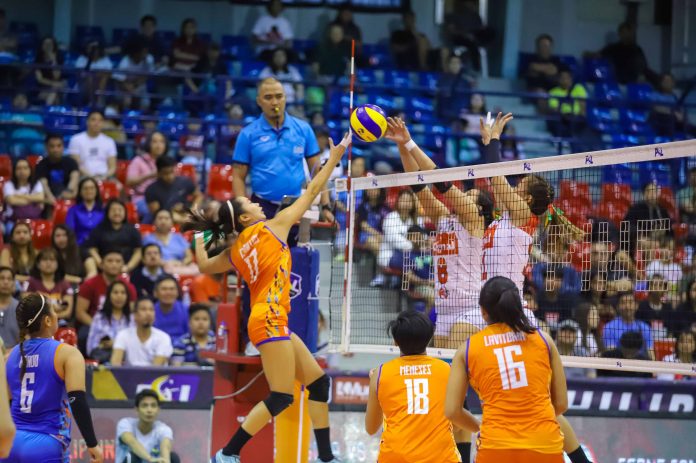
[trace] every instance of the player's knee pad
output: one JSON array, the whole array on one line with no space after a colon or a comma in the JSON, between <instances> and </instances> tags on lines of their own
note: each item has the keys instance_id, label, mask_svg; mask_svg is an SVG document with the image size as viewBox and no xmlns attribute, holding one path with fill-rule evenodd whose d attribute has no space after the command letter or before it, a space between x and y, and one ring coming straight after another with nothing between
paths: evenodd
<instances>
[{"instance_id":1,"label":"player's knee pad","mask_svg":"<svg viewBox=\"0 0 696 463\"><path fill-rule=\"evenodd\" d=\"M286 409L292 405L294 398L292 394L281 393L279 392L271 391L270 395L263 401L272 416L276 416Z\"/></svg>"},{"instance_id":2,"label":"player's knee pad","mask_svg":"<svg viewBox=\"0 0 696 463\"><path fill-rule=\"evenodd\" d=\"M307 390L309 391L308 397L310 401L322 402L326 403L329 402L330 396L331 380L328 375L325 374L319 378L312 383L307 386Z\"/></svg>"}]
</instances>

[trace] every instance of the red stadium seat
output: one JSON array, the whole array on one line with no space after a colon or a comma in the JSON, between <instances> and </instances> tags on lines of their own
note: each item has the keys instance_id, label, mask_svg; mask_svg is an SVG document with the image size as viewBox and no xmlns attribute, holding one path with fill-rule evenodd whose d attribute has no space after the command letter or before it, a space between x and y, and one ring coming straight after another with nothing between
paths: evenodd
<instances>
[{"instance_id":1,"label":"red stadium seat","mask_svg":"<svg viewBox=\"0 0 696 463\"><path fill-rule=\"evenodd\" d=\"M207 194L217 201L225 201L234 197L232 186L233 178L232 173L233 171L232 166L221 164L213 164L208 174Z\"/></svg>"},{"instance_id":2,"label":"red stadium seat","mask_svg":"<svg viewBox=\"0 0 696 463\"><path fill-rule=\"evenodd\" d=\"M13 170L12 165L12 161L10 156L6 154L2 154L0 157L0 178L7 180L12 178L12 174Z\"/></svg>"},{"instance_id":3,"label":"red stadium seat","mask_svg":"<svg viewBox=\"0 0 696 463\"><path fill-rule=\"evenodd\" d=\"M675 196L671 188L663 186L659 190L659 204L665 208L668 212L673 222L679 222L679 208L678 208Z\"/></svg>"},{"instance_id":4,"label":"red stadium seat","mask_svg":"<svg viewBox=\"0 0 696 463\"><path fill-rule=\"evenodd\" d=\"M570 258L572 266L579 272L589 269L590 256L591 252L591 243L580 242L582 243L574 243L570 244L569 249ZM587 268L583 268L583 261L584 261Z\"/></svg>"},{"instance_id":5,"label":"red stadium seat","mask_svg":"<svg viewBox=\"0 0 696 463\"><path fill-rule=\"evenodd\" d=\"M183 291L187 292L189 289L191 285L197 276L198 275L175 275L178 281L180 287Z\"/></svg>"},{"instance_id":6,"label":"red stadium seat","mask_svg":"<svg viewBox=\"0 0 696 463\"><path fill-rule=\"evenodd\" d=\"M585 206L591 206L590 188L588 183L569 180L560 180L560 191L559 200L573 200L582 202Z\"/></svg>"},{"instance_id":7,"label":"red stadium seat","mask_svg":"<svg viewBox=\"0 0 696 463\"><path fill-rule=\"evenodd\" d=\"M116 182L105 180L98 182L99 186L100 195L103 202L106 202L112 199L119 199L120 195L120 190L119 186Z\"/></svg>"},{"instance_id":8,"label":"red stadium seat","mask_svg":"<svg viewBox=\"0 0 696 463\"><path fill-rule=\"evenodd\" d=\"M126 202L127 221L132 224L136 224L139 223L139 217L136 205L132 202L128 202L127 204Z\"/></svg>"},{"instance_id":9,"label":"red stadium seat","mask_svg":"<svg viewBox=\"0 0 696 463\"><path fill-rule=\"evenodd\" d=\"M117 160L116 177L122 185L126 185L127 172L130 161L126 160Z\"/></svg>"},{"instance_id":10,"label":"red stadium seat","mask_svg":"<svg viewBox=\"0 0 696 463\"><path fill-rule=\"evenodd\" d=\"M32 240L34 247L38 250L42 249L51 245L53 227L53 223L51 220L41 219L34 219L29 221L32 232Z\"/></svg>"},{"instance_id":11,"label":"red stadium seat","mask_svg":"<svg viewBox=\"0 0 696 463\"><path fill-rule=\"evenodd\" d=\"M78 337L75 328L69 327L59 327L54 335L54 339L73 346L77 346Z\"/></svg>"},{"instance_id":12,"label":"red stadium seat","mask_svg":"<svg viewBox=\"0 0 696 463\"><path fill-rule=\"evenodd\" d=\"M196 184L197 182L197 176L196 167L193 165L178 163L175 171L177 176L182 176L187 177Z\"/></svg>"},{"instance_id":13,"label":"red stadium seat","mask_svg":"<svg viewBox=\"0 0 696 463\"><path fill-rule=\"evenodd\" d=\"M53 224L55 225L64 224L66 219L69 208L76 203L72 200L57 199L54 207L53 216Z\"/></svg>"},{"instance_id":14,"label":"red stadium seat","mask_svg":"<svg viewBox=\"0 0 696 463\"><path fill-rule=\"evenodd\" d=\"M602 186L602 202L624 203L628 205L632 204L632 196L631 187L629 184L611 183L604 183Z\"/></svg>"},{"instance_id":15,"label":"red stadium seat","mask_svg":"<svg viewBox=\"0 0 696 463\"><path fill-rule=\"evenodd\" d=\"M580 198L564 199L560 203L560 208L569 220L576 226L583 229L584 224L587 223L587 219L590 214L590 207L586 200L587 198L578 197Z\"/></svg>"},{"instance_id":16,"label":"red stadium seat","mask_svg":"<svg viewBox=\"0 0 696 463\"><path fill-rule=\"evenodd\" d=\"M26 156L26 158L32 170L33 171L38 163L43 157L42 155L32 154Z\"/></svg>"},{"instance_id":17,"label":"red stadium seat","mask_svg":"<svg viewBox=\"0 0 696 463\"><path fill-rule=\"evenodd\" d=\"M676 344L674 340L654 340L654 348L656 360L660 361L664 359L668 355L674 354L675 350Z\"/></svg>"},{"instance_id":18,"label":"red stadium seat","mask_svg":"<svg viewBox=\"0 0 696 463\"><path fill-rule=\"evenodd\" d=\"M624 218L629 207L628 203L619 202L615 202L607 201L609 202L602 201L598 209L597 214L601 217L608 219L612 222L618 227Z\"/></svg>"},{"instance_id":19,"label":"red stadium seat","mask_svg":"<svg viewBox=\"0 0 696 463\"><path fill-rule=\"evenodd\" d=\"M135 224L136 229L138 229L140 233L143 237L146 235L153 233L155 230L155 226L151 224Z\"/></svg>"}]
</instances>

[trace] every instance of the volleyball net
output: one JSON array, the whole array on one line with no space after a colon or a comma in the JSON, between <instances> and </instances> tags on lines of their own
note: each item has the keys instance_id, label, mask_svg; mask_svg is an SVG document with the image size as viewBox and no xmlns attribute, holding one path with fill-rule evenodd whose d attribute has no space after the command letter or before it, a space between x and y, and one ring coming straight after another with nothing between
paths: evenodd
<instances>
[{"instance_id":1,"label":"volleyball net","mask_svg":"<svg viewBox=\"0 0 696 463\"><path fill-rule=\"evenodd\" d=\"M352 179L350 191L346 182L337 182L336 190L350 198L347 264L342 263L343 248L337 246L333 267L334 280L346 281L343 302L331 304L332 341L336 351L399 354L387 332L387 324L403 309L425 310L436 323L436 335L429 354L449 358L468 336L485 326L478 303L480 288L487 279L503 275L516 282L530 321L553 335L566 366L670 374L695 374L696 290L692 269L692 253L696 238L696 197L689 187L689 169L696 167L696 141L676 142L535 159Z\"/></svg>"}]
</instances>

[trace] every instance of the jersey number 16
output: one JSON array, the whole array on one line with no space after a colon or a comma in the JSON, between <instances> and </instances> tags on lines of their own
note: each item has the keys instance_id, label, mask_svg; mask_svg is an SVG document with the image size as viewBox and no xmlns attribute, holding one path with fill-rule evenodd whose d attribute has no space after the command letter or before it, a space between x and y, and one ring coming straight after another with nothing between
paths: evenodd
<instances>
[{"instance_id":1,"label":"jersey number 16","mask_svg":"<svg viewBox=\"0 0 696 463\"><path fill-rule=\"evenodd\" d=\"M496 348L493 351L497 359L501 376L503 390L516 389L528 386L525 365L523 361L515 361L514 356L522 356L522 348L518 345L511 345L503 348Z\"/></svg>"}]
</instances>

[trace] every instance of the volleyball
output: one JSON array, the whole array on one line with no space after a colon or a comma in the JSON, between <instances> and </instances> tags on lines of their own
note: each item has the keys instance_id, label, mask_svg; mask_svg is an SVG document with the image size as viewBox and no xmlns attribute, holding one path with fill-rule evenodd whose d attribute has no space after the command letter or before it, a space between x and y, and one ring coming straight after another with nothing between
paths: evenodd
<instances>
[{"instance_id":1,"label":"volleyball","mask_svg":"<svg viewBox=\"0 0 696 463\"><path fill-rule=\"evenodd\" d=\"M350 124L354 135L360 140L368 143L376 141L383 137L387 129L387 125L386 116L383 110L378 106L370 104L365 104L356 108L351 115L350 120Z\"/></svg>"}]
</instances>

